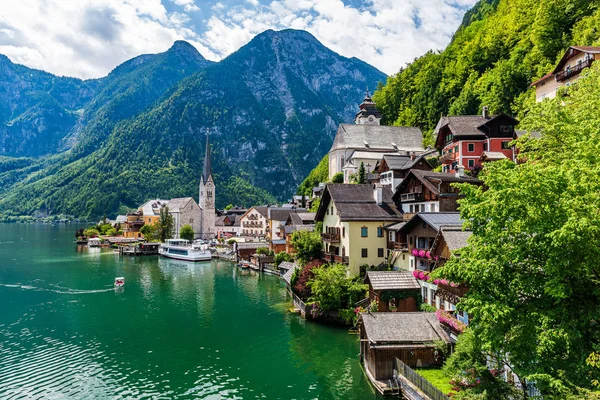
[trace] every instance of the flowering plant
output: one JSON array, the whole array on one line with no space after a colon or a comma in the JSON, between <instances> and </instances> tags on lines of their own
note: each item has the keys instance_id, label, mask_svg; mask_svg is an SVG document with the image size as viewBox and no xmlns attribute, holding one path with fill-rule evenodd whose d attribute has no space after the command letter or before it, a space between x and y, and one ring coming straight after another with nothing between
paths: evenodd
<instances>
[{"instance_id":1,"label":"flowering plant","mask_svg":"<svg viewBox=\"0 0 600 400\"><path fill-rule=\"evenodd\" d=\"M437 319L442 323L450 327L456 331L461 333L465 330L466 326L465 324L455 318L449 313L445 311L441 310L437 310L436 315Z\"/></svg>"},{"instance_id":2,"label":"flowering plant","mask_svg":"<svg viewBox=\"0 0 600 400\"><path fill-rule=\"evenodd\" d=\"M425 257L426 253L426 251L422 249L420 251L419 249L418 256L421 257Z\"/></svg>"},{"instance_id":3,"label":"flowering plant","mask_svg":"<svg viewBox=\"0 0 600 400\"><path fill-rule=\"evenodd\" d=\"M431 259L431 252L429 251L428 250L425 254L426 257L430 259Z\"/></svg>"},{"instance_id":4,"label":"flowering plant","mask_svg":"<svg viewBox=\"0 0 600 400\"><path fill-rule=\"evenodd\" d=\"M429 273L425 271L418 270L414 270L416 271L413 271L413 275L416 279L424 281L430 281Z\"/></svg>"},{"instance_id":5,"label":"flowering plant","mask_svg":"<svg viewBox=\"0 0 600 400\"><path fill-rule=\"evenodd\" d=\"M417 249L413 249L412 251L412 255L414 256L418 256L419 254L419 250Z\"/></svg>"}]
</instances>

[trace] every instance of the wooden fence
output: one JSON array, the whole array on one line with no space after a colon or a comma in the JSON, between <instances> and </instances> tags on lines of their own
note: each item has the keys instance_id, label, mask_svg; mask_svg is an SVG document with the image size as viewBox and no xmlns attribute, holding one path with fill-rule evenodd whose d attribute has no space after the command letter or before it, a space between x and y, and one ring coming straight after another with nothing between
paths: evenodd
<instances>
[{"instance_id":1,"label":"wooden fence","mask_svg":"<svg viewBox=\"0 0 600 400\"><path fill-rule=\"evenodd\" d=\"M396 358L394 364L394 368L397 373L403 377L411 383L427 396L430 400L449 400L449 397L444 394L427 380L416 372L403 362L400 359Z\"/></svg>"}]
</instances>

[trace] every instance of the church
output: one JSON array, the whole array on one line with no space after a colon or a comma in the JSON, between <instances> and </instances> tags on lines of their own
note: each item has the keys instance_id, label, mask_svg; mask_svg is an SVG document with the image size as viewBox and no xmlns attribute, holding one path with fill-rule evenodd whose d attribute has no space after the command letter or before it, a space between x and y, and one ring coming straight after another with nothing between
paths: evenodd
<instances>
[{"instance_id":1,"label":"church","mask_svg":"<svg viewBox=\"0 0 600 400\"><path fill-rule=\"evenodd\" d=\"M329 152L329 180L337 173L344 172L344 182L348 183L351 175L357 172L361 162L364 164L368 173L374 169L376 164L384 155L391 154L422 154L425 150L423 146L423 135L419 127L381 126L381 114L367 91L364 99L354 120L354 124L340 124L337 131L333 144Z\"/></svg>"},{"instance_id":2,"label":"church","mask_svg":"<svg viewBox=\"0 0 600 400\"><path fill-rule=\"evenodd\" d=\"M216 193L215 192L215 186L212 174L212 170L210 150L209 138L207 133L206 142L206 146L203 171L200 181L199 188L200 223L200 230L195 235L201 239L206 240L215 238L215 223L216 219L215 202Z\"/></svg>"}]
</instances>

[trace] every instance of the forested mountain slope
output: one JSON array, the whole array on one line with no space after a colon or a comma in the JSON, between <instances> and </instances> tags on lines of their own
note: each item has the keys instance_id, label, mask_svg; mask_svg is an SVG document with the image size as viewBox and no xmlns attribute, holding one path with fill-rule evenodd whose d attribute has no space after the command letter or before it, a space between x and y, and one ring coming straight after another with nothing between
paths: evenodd
<instances>
[{"instance_id":1,"label":"forested mountain slope","mask_svg":"<svg viewBox=\"0 0 600 400\"><path fill-rule=\"evenodd\" d=\"M142 68L123 86L101 82L96 99L105 92L108 103L98 101L99 106L73 140L74 149L45 161L43 166L16 167L0 174L0 207L6 215L30 214L39 211L50 214L63 213L85 217L100 216L135 206L151 197L196 196L204 152L205 136L210 135L214 173L217 184L217 206L232 203L246 205L285 199L293 193L295 187L328 150L338 124L352 119L367 86L373 86L387 77L380 71L357 59L348 59L328 50L307 32L289 30L279 32L267 31L221 62L207 65L166 91L161 101L145 100L147 89L144 79L153 80L162 78L155 67L148 76ZM131 61L115 69L108 78L128 68ZM126 97L131 86L137 89L134 96ZM121 101L113 107L109 99ZM130 112L128 106L139 106Z\"/></svg>"},{"instance_id":2,"label":"forested mountain slope","mask_svg":"<svg viewBox=\"0 0 600 400\"><path fill-rule=\"evenodd\" d=\"M430 51L387 80L386 84L375 93L374 98L387 124L415 126L421 127L427 136L427 141L431 144L431 134L441 114L478 114L483 105L487 105L492 113L504 112L515 115L522 114L533 97L533 91L527 91L531 82L551 71L567 47L571 45L600 45L600 17L598 0L482 0L465 15L463 23L446 49L441 52Z\"/></svg>"}]
</instances>

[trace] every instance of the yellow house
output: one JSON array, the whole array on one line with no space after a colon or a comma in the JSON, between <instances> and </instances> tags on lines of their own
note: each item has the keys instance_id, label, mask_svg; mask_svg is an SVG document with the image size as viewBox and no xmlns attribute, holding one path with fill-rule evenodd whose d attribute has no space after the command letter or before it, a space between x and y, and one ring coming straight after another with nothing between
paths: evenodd
<instances>
[{"instance_id":1,"label":"yellow house","mask_svg":"<svg viewBox=\"0 0 600 400\"><path fill-rule=\"evenodd\" d=\"M359 274L361 265L376 266L387 261L387 236L383 226L402 220L402 216L392 199L392 190L388 187L383 187L379 184L328 184L324 191L320 206L317 212L315 221L323 223L322 237L323 243L323 250L322 257L325 261L341 263L348 265L350 275L355 276Z\"/></svg>"}]
</instances>

